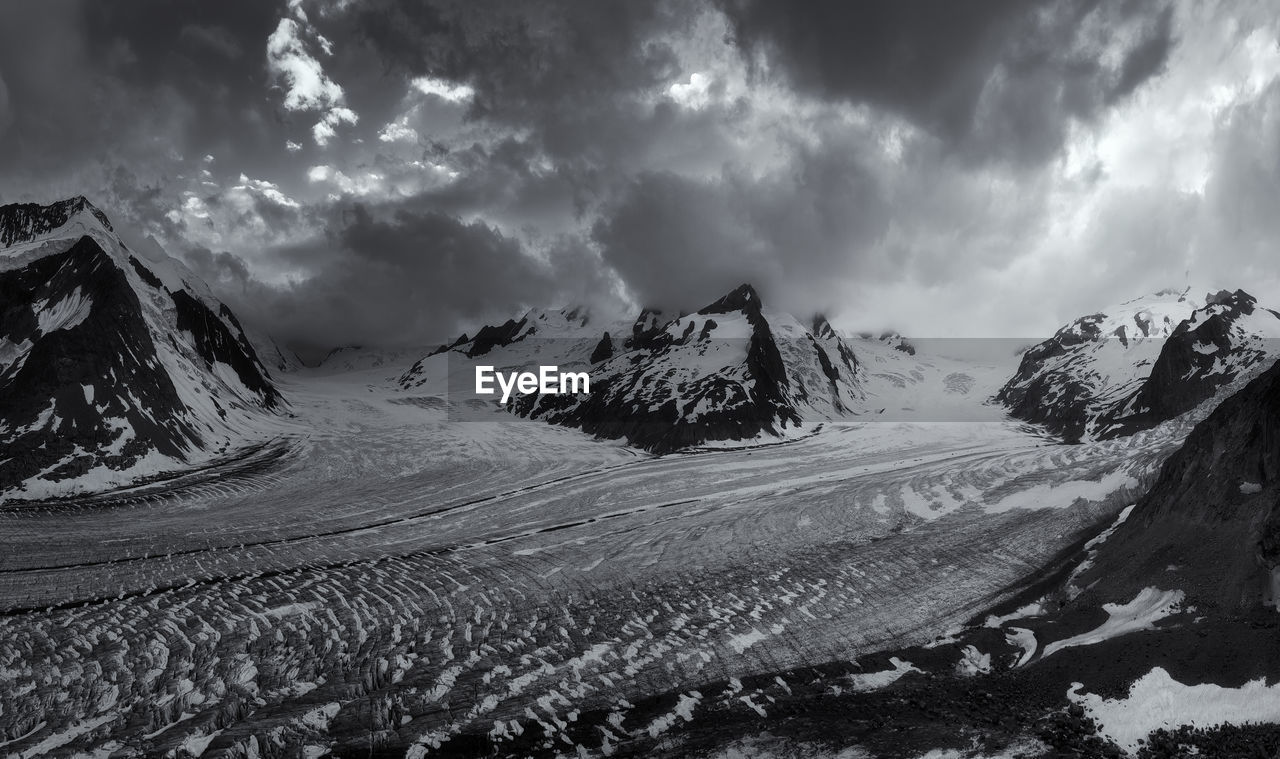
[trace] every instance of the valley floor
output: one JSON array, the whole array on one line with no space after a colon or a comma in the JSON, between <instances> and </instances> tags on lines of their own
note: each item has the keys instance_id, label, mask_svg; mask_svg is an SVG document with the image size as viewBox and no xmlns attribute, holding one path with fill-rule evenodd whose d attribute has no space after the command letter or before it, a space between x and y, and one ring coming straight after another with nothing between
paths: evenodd
<instances>
[{"instance_id":1,"label":"valley floor","mask_svg":"<svg viewBox=\"0 0 1280 759\"><path fill-rule=\"evenodd\" d=\"M349 377L304 376L285 388L296 416L246 458L173 482L77 501L23 504L0 512L0 753L12 755L341 755L566 754L639 751L723 702L765 718L791 687L780 675L933 642L1012 595L1023 580L1102 530L1147 484L1186 430L1172 426L1119 441L1065 447L994 413L989 421L832 423L789 443L657 457L537 422L449 422L438 398L388 392L371 380L354 390Z\"/></svg>"}]
</instances>

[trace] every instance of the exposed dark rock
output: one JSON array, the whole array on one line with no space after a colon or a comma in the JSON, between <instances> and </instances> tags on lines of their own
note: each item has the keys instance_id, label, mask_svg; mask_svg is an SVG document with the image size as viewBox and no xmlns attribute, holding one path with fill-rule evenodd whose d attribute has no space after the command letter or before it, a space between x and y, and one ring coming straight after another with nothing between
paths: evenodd
<instances>
[{"instance_id":1,"label":"exposed dark rock","mask_svg":"<svg viewBox=\"0 0 1280 759\"><path fill-rule=\"evenodd\" d=\"M128 259L132 267L141 279L154 289L164 289L160 279L133 256Z\"/></svg>"},{"instance_id":2,"label":"exposed dark rock","mask_svg":"<svg viewBox=\"0 0 1280 759\"><path fill-rule=\"evenodd\" d=\"M759 314L761 307L760 299L754 288L748 284L742 284L734 290L707 306L699 310L697 314L716 314L731 313L741 311L748 314Z\"/></svg>"},{"instance_id":3,"label":"exposed dark rock","mask_svg":"<svg viewBox=\"0 0 1280 759\"><path fill-rule=\"evenodd\" d=\"M608 332L605 332L590 357L590 363L595 364L607 360L613 356L613 344Z\"/></svg>"},{"instance_id":4,"label":"exposed dark rock","mask_svg":"<svg viewBox=\"0 0 1280 759\"><path fill-rule=\"evenodd\" d=\"M813 319L811 326L811 331L813 335L819 339L826 339L836 337L836 332L823 314L817 314Z\"/></svg>"},{"instance_id":5,"label":"exposed dark rock","mask_svg":"<svg viewBox=\"0 0 1280 759\"><path fill-rule=\"evenodd\" d=\"M440 354L463 345L470 341L470 337L466 333L462 333L453 343L447 344L443 344L431 353L429 353L427 357Z\"/></svg>"},{"instance_id":6,"label":"exposed dark rock","mask_svg":"<svg viewBox=\"0 0 1280 759\"><path fill-rule=\"evenodd\" d=\"M591 393L574 396L518 394L505 405L505 410L520 416L576 428L604 438L619 439L660 454L712 441L751 438L765 432L776 434L802 420L797 406L815 403L842 415L848 409L847 400L857 392L857 358L830 326L817 326L822 337L803 337L805 351L787 350L800 363L789 368L755 289L744 284L690 316L675 317L655 309L645 309L631 325L629 338L618 340L609 332L599 340L581 331L587 316L579 309L562 311L557 315L532 312L521 320L482 328L473 341L463 338L431 355L453 349L471 359L507 346L500 359L508 371L535 355L540 366L560 355L563 370L579 371L589 360ZM429 355L417 362L398 379L403 388L418 387L426 374ZM564 353L540 343L518 349L514 346L546 325L539 338L556 338ZM484 399L471 399L475 410L491 408Z\"/></svg>"},{"instance_id":7,"label":"exposed dark rock","mask_svg":"<svg viewBox=\"0 0 1280 759\"><path fill-rule=\"evenodd\" d=\"M916 351L915 346L895 331L885 331L877 338L881 342L891 346L896 350L903 352L909 355L915 355Z\"/></svg>"},{"instance_id":8,"label":"exposed dark rock","mask_svg":"<svg viewBox=\"0 0 1280 759\"><path fill-rule=\"evenodd\" d=\"M628 350L638 349L645 350L656 348L671 341L671 336L667 334L664 329L671 322L687 315L687 312L670 312L655 308L644 308L631 326L631 334L623 343L623 347Z\"/></svg>"},{"instance_id":9,"label":"exposed dark rock","mask_svg":"<svg viewBox=\"0 0 1280 759\"><path fill-rule=\"evenodd\" d=\"M1093 397L1093 389L1068 376L1041 372L1044 361L1064 354L1070 345L1080 341L1075 333L1062 334L1061 330L1057 336L1026 351L1015 374L996 395L995 399L1007 407L1014 418L1043 425L1050 433L1061 435L1066 442L1078 442L1084 434L1088 417L1088 403Z\"/></svg>"}]
</instances>

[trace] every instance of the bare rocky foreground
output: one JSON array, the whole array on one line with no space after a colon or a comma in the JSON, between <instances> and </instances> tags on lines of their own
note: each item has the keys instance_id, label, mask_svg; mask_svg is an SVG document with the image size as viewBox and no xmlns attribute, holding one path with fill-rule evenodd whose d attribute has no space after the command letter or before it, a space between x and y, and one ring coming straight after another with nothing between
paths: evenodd
<instances>
[{"instance_id":1,"label":"bare rocky foreground","mask_svg":"<svg viewBox=\"0 0 1280 759\"><path fill-rule=\"evenodd\" d=\"M1064 548L1097 533L1145 486L1186 429L1170 427L1107 443L1063 447L1009 422L830 424L811 437L776 446L653 457L540 423L447 423L436 399L411 399L312 376L287 389L297 416L277 439L245 459L176 483L82 501L15 505L0 513L7 551L0 568L0 750L13 755L295 756L489 753L607 753L650 741L719 697L767 709L765 696L729 689L699 691L699 684L729 682L929 642L995 603ZM671 692L685 694L661 713L632 706ZM600 717L589 732L572 727L588 711Z\"/></svg>"}]
</instances>

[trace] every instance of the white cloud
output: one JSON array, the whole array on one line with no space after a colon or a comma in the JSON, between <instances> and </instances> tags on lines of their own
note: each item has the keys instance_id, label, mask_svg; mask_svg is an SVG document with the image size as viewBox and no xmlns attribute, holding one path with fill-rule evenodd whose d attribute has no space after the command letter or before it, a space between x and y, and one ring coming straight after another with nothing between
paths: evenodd
<instances>
[{"instance_id":1,"label":"white cloud","mask_svg":"<svg viewBox=\"0 0 1280 759\"><path fill-rule=\"evenodd\" d=\"M313 221L304 211L303 205L274 182L241 174L235 182L225 187L206 181L199 192L187 190L182 193L178 206L166 213L166 218L181 229L180 237L175 239L170 230L150 229L170 251L180 254L184 249L203 248L213 251L232 251L252 267L256 278L275 281L288 277L290 271L276 269L268 257L263 257L260 253L314 234Z\"/></svg>"},{"instance_id":2,"label":"white cloud","mask_svg":"<svg viewBox=\"0 0 1280 759\"><path fill-rule=\"evenodd\" d=\"M231 192L238 192L250 195L258 195L284 207L295 209L302 207L297 201L281 192L278 186L270 181L251 178L242 173L239 177L239 183L231 188Z\"/></svg>"},{"instance_id":3,"label":"white cloud","mask_svg":"<svg viewBox=\"0 0 1280 759\"><path fill-rule=\"evenodd\" d=\"M209 219L210 215L209 209L202 199L193 192L188 191L184 193L184 199L181 212L176 210L170 211L167 215L170 220L176 222L181 221L183 215L193 218L203 220Z\"/></svg>"},{"instance_id":4,"label":"white cloud","mask_svg":"<svg viewBox=\"0 0 1280 759\"><path fill-rule=\"evenodd\" d=\"M683 106L697 110L706 106L710 102L709 91L712 80L706 75L700 72L695 72L689 76L688 83L677 82L668 87L667 94L675 101Z\"/></svg>"},{"instance_id":5,"label":"white cloud","mask_svg":"<svg viewBox=\"0 0 1280 759\"><path fill-rule=\"evenodd\" d=\"M418 77L411 81L412 86L425 95L432 95L452 103L464 103L474 97L475 92L473 88L466 84L457 84L433 77Z\"/></svg>"},{"instance_id":6,"label":"white cloud","mask_svg":"<svg viewBox=\"0 0 1280 759\"><path fill-rule=\"evenodd\" d=\"M310 168L307 173L308 180L313 183L325 183L335 188L338 192L329 196L334 199L342 195L362 196L383 191L385 186L384 176L378 173L366 171L354 177L349 176L343 172L328 165L317 165Z\"/></svg>"},{"instance_id":7,"label":"white cloud","mask_svg":"<svg viewBox=\"0 0 1280 759\"><path fill-rule=\"evenodd\" d=\"M336 107L325 113L320 122L313 126L312 132L314 141L321 147L326 146L330 140L336 135L336 127L343 123L354 125L358 122L358 114L345 107Z\"/></svg>"},{"instance_id":8,"label":"white cloud","mask_svg":"<svg viewBox=\"0 0 1280 759\"><path fill-rule=\"evenodd\" d=\"M394 142L417 142L419 138L418 132L407 124L407 120L406 116L402 116L395 121L390 122L383 127L378 136L380 141L389 143Z\"/></svg>"},{"instance_id":9,"label":"white cloud","mask_svg":"<svg viewBox=\"0 0 1280 759\"><path fill-rule=\"evenodd\" d=\"M1131 187L1170 186L1186 192L1203 193L1215 150L1214 135L1235 105L1255 99L1280 73L1280 50L1271 34L1259 28L1237 43L1232 40L1238 32L1230 25L1197 16L1195 9L1189 9L1180 26L1182 42L1172 55L1169 73L1151 83L1130 102L1115 111L1096 131L1082 133L1083 142L1070 146L1074 151L1086 151L1105 168L1108 182Z\"/></svg>"},{"instance_id":10,"label":"white cloud","mask_svg":"<svg viewBox=\"0 0 1280 759\"><path fill-rule=\"evenodd\" d=\"M283 18L267 41L268 70L275 77L283 81L286 91L283 104L286 109L296 111L321 110L343 103L344 89L326 75L319 61L311 55L303 38L304 28L297 20Z\"/></svg>"},{"instance_id":11,"label":"white cloud","mask_svg":"<svg viewBox=\"0 0 1280 759\"><path fill-rule=\"evenodd\" d=\"M289 152L293 153L297 152L301 150L303 146L299 143L289 139L286 143L286 148Z\"/></svg>"},{"instance_id":12,"label":"white cloud","mask_svg":"<svg viewBox=\"0 0 1280 759\"><path fill-rule=\"evenodd\" d=\"M312 28L298 3L292 3L290 7L297 18L283 18L267 41L268 70L274 80L282 83L285 93L283 108L292 111L322 113L321 119L313 128L313 138L317 145L324 146L336 135L336 129L340 124L356 124L359 116L345 105L345 91L326 74L321 63L311 50L312 46L318 46L323 55L332 55L332 43Z\"/></svg>"}]
</instances>

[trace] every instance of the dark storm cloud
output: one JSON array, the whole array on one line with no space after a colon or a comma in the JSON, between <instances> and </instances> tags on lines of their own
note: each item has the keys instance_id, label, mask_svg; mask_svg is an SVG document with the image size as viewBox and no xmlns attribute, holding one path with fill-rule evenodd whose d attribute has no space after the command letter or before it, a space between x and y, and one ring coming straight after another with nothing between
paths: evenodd
<instances>
[{"instance_id":1,"label":"dark storm cloud","mask_svg":"<svg viewBox=\"0 0 1280 759\"><path fill-rule=\"evenodd\" d=\"M87 163L116 160L133 163L133 171L175 156L225 150L264 160L274 155L261 123L268 110L258 40L270 31L276 9L269 3L130 2L126 3L87 3L58 0L40 4L6 3L0 13L0 68L9 87L13 121L0 144L0 162L13 174L25 174L47 180L49 173L79 169ZM235 54L243 48L237 40L252 40L256 55Z\"/></svg>"},{"instance_id":2,"label":"dark storm cloud","mask_svg":"<svg viewBox=\"0 0 1280 759\"><path fill-rule=\"evenodd\" d=\"M1146 149L1138 138L1106 139L1113 115L1132 120L1136 99L1158 90L1163 125L1197 113L1177 108L1181 97L1251 79L1246 64L1221 81L1187 72L1237 56L1256 21L1197 37L1198 24L1217 24L1229 7L1102 0L854 3L739 0L428 2L315 0L229 3L56 1L0 4L0 193L5 201L87 193L105 207L132 245L152 234L267 330L308 345L426 341L530 307L616 299L694 309L744 280L756 284L772 304L802 312L880 303L873 292L934 293L955 287L953 303L970 299L957 281L991 281L1023 261L1028 275L1051 283L1071 256L1046 244L1124 256L1123 271L1141 271L1148 243L1179 247L1179 265L1211 247L1229 248L1242 265L1261 256L1275 224L1263 201L1280 181L1249 163L1275 146L1271 95L1224 110L1210 139L1203 198L1188 181L1162 193L1116 168ZM921 296L912 312L935 314L934 298ZM1188 34L1207 52L1185 55Z\"/></svg>"},{"instance_id":3,"label":"dark storm cloud","mask_svg":"<svg viewBox=\"0 0 1280 759\"><path fill-rule=\"evenodd\" d=\"M438 188L425 191L418 197L422 203L453 213L488 213L501 216L515 224L535 223L540 219L583 213L593 199L591 176L574 166L554 165L539 168L540 158L538 145L526 139L507 137L492 145L474 144L449 156L450 165L460 173L457 180Z\"/></svg>"},{"instance_id":4,"label":"dark storm cloud","mask_svg":"<svg viewBox=\"0 0 1280 759\"><path fill-rule=\"evenodd\" d=\"M519 242L481 221L467 222L439 211L415 209L410 202L371 207L360 204L331 210L326 236L279 250L277 254L311 273L293 284L271 285L256 279L238 256L202 249L185 256L200 275L219 286L235 309L258 323L271 324L274 337L310 353L340 345L420 345L442 341L487 320L507 318L523 307L536 305L575 286L575 278L564 273L578 268L586 276L597 267L587 260L591 253L566 241L545 262L526 255Z\"/></svg>"},{"instance_id":5,"label":"dark storm cloud","mask_svg":"<svg viewBox=\"0 0 1280 759\"><path fill-rule=\"evenodd\" d=\"M2 77L0 77L0 135L3 135L4 132L12 122L13 116L10 106L10 100L8 86Z\"/></svg>"},{"instance_id":6,"label":"dark storm cloud","mask_svg":"<svg viewBox=\"0 0 1280 759\"><path fill-rule=\"evenodd\" d=\"M187 24L179 31L179 39L205 46L211 50L231 59L235 59L244 55L245 51L235 35L225 27L218 25Z\"/></svg>"},{"instance_id":7,"label":"dark storm cloud","mask_svg":"<svg viewBox=\"0 0 1280 759\"><path fill-rule=\"evenodd\" d=\"M596 193L586 185L595 169L579 171L546 162L543 134L469 146L426 145L423 158L439 159L454 150L459 182L391 201L376 192L356 207L349 200L296 203L291 196L307 189L307 166L330 162L352 171L347 158L384 175L407 171L396 159L343 141L316 155L310 137L316 116L281 108L288 82L271 76L264 50L288 10L285 3L54 2L40 8L7 5L0 12L0 168L3 199L48 199L85 191L109 212L129 244L144 247L147 233L159 236L170 253L184 258L222 294L269 330L302 344L408 342L442 338L481 317L503 318L524 305L551 305L559 298L590 300L611 287L598 256L582 237L560 231L534 231L539 250L486 222L459 219L499 218L516 227L583 212ZM460 43L448 56L488 71L468 75L478 83L477 120L500 121L512 130L527 128L520 110L541 103L534 118L554 113L563 85L585 112L593 100L627 88L634 59L612 61L609 46L633 47L628 18L650 17L651 11L625 11L613 22L586 3L579 9L464 9L442 33ZM358 11L371 33L351 35L352 17L338 6L306 4L308 26L332 47L321 57L325 73L344 89L344 102L358 113L362 128L347 130L376 145L376 130L396 113L411 75L419 74L417 54L434 40L426 28L400 23L433 11L418 4ZM546 77L528 76L526 54L533 54L553 70ZM396 40L380 39L378 17L395 19ZM297 157L283 149L287 139L307 146ZM297 284L271 285L286 274ZM560 268L581 272L577 277L554 273ZM528 88L520 103L511 94Z\"/></svg>"},{"instance_id":8,"label":"dark storm cloud","mask_svg":"<svg viewBox=\"0 0 1280 759\"><path fill-rule=\"evenodd\" d=\"M0 75L7 91L3 137L0 141L0 165L12 172L19 159L48 165L61 159L43 139L49 131L67 139L67 151L77 151L79 140L92 135L93 131L84 115L85 106L91 104L95 83L82 78L88 59L78 3L55 0L42 5L11 3L0 6ZM80 118L69 124L63 121L79 109Z\"/></svg>"},{"instance_id":9,"label":"dark storm cloud","mask_svg":"<svg viewBox=\"0 0 1280 759\"><path fill-rule=\"evenodd\" d=\"M396 3L383 0L360 4L352 9L355 26L374 43L389 65L415 73L472 82L476 88L475 115L526 122L528 107L546 113L566 103L586 104L660 82L675 71L670 49L656 35L685 21L694 6L669 3L611 4L581 0L517 3L484 1L452 4Z\"/></svg>"},{"instance_id":10,"label":"dark storm cloud","mask_svg":"<svg viewBox=\"0 0 1280 759\"><path fill-rule=\"evenodd\" d=\"M714 178L699 180L668 173L643 174L636 178L596 224L593 232L605 258L644 305L689 310L708 303L744 281L755 283L766 299L801 312L825 310L844 277L871 263L869 255L855 256L850 253L874 247L892 218L881 180L862 161L856 146L836 137L816 147L798 147L786 169L760 177L729 170Z\"/></svg>"},{"instance_id":11,"label":"dark storm cloud","mask_svg":"<svg viewBox=\"0 0 1280 759\"><path fill-rule=\"evenodd\" d=\"M596 225L593 233L607 261L633 289L639 302L646 307L692 310L745 281L767 283L776 275L771 257L754 239L755 228L743 198L736 192L732 198L720 181L698 181L667 173L639 175Z\"/></svg>"},{"instance_id":12,"label":"dark storm cloud","mask_svg":"<svg viewBox=\"0 0 1280 759\"><path fill-rule=\"evenodd\" d=\"M893 109L974 158L1007 158L1019 162L1045 160L1061 146L1070 119L1088 120L1127 95L1162 68L1173 43L1170 8L1136 2L994 0L978 3L896 0L892 2L850 3L834 0L776 3L765 0L724 0L720 4L731 20L736 43L746 55L775 67L797 87L821 97L840 98Z\"/></svg>"},{"instance_id":13,"label":"dark storm cloud","mask_svg":"<svg viewBox=\"0 0 1280 759\"><path fill-rule=\"evenodd\" d=\"M639 302L691 308L748 279L785 304L836 299L827 294L856 273L927 279L933 284L955 266L952 256L881 244L890 218L911 228L917 203L944 219L973 208L963 199L938 198L924 182L883 176L891 170L862 162L874 130L860 130L857 139L824 137L802 149L783 137L792 164L761 174L751 167L751 145L731 130L758 115L750 102L716 103L704 109L683 109L656 94L687 78L670 40L705 8L697 3L612 4L568 3L432 6L377 3L356 10L357 27L393 69L467 84L475 89L468 118L521 130L522 136L490 149L473 148L450 155L464 177L424 198L459 213L492 213L532 225L559 212L600 213L592 234L604 260ZM932 153L934 161L996 159L1036 166L1059 151L1072 120L1091 120L1161 69L1172 40L1168 11L1074 2L1058 6L1000 2L975 6L956 4L734 4L725 7L742 51L763 55L803 92L824 100L864 102L904 116L941 140L946 150ZM949 174L939 181L963 192L971 189ZM544 156L554 164L550 170L534 168ZM931 166L908 166L929 174Z\"/></svg>"},{"instance_id":14,"label":"dark storm cloud","mask_svg":"<svg viewBox=\"0 0 1280 759\"><path fill-rule=\"evenodd\" d=\"M1280 237L1280 214L1276 213L1275 199L1280 195L1280 79L1272 82L1256 98L1231 109L1217 137L1219 145L1212 169L1212 177L1205 189L1207 212L1212 223L1201 243L1217 266L1232 266L1247 282L1262 277L1274 277L1278 241Z\"/></svg>"},{"instance_id":15,"label":"dark storm cloud","mask_svg":"<svg viewBox=\"0 0 1280 759\"><path fill-rule=\"evenodd\" d=\"M620 147L637 142L635 119L651 109L639 107L635 97L662 87L680 72L664 34L681 29L700 8L696 3L603 3L590 0L516 3L494 2L427 4L383 1L362 4L352 10L356 29L379 51L388 67L416 76L432 76L467 83L475 89L471 118L535 131L540 147L557 160L595 162L614 160Z\"/></svg>"}]
</instances>

